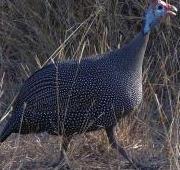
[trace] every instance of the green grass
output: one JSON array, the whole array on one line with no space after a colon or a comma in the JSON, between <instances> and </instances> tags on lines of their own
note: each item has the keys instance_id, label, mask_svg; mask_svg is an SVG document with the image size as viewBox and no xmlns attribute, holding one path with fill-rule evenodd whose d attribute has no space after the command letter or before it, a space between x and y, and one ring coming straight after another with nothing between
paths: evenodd
<instances>
[{"instance_id":1,"label":"green grass","mask_svg":"<svg viewBox=\"0 0 180 170\"><path fill-rule=\"evenodd\" d=\"M65 0L46 1L40 0L3 0L0 5L1 10L0 21L0 108L0 116L6 115L10 110L12 101L13 101L25 79L30 76L33 72L52 60L60 60L74 58L78 59L82 57L103 53L118 47L122 47L125 43L132 39L140 29L143 12L148 2L133 0L112 0L114 1L84 0L75 1ZM175 170L180 168L179 159L180 161L180 135L179 131L180 127L180 24L180 15L174 18L168 19L157 28L151 34L146 53L143 68L143 81L144 99L141 105L132 116L122 120L118 128L117 133L118 139L133 156L148 165L158 165L162 169L170 169ZM55 159L59 152L59 137L51 137L44 135L30 135L22 137L18 141L16 135L12 135L5 143L0 146L0 169L5 168L17 169L22 166L26 169L39 168L42 162L48 163ZM109 148L105 133L101 131L75 137L71 143L68 153L72 166L76 169L117 169L124 166L125 160L118 158L116 152ZM169 2L178 7L180 7L178 0L173 0ZM37 162L34 166L32 162Z\"/></svg>"}]
</instances>

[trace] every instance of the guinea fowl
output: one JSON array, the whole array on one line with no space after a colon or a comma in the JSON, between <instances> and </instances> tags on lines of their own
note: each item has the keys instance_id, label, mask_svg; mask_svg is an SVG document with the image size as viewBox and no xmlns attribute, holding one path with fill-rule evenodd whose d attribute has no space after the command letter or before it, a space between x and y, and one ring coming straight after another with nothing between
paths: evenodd
<instances>
[{"instance_id":1,"label":"guinea fowl","mask_svg":"<svg viewBox=\"0 0 180 170\"><path fill-rule=\"evenodd\" d=\"M19 94L13 106L12 114L4 128L0 136L0 142L4 142L11 133L18 133L22 134L46 132L53 135L63 135L63 141L62 145L65 152L73 135L105 128L110 143L112 147L117 149L119 153L125 157L134 167L138 167L134 163L133 159L130 158L122 147L118 143L115 137L115 127L119 119L133 111L140 103L142 99L142 67L144 55L148 41L150 32L162 19L169 15L176 15L177 10L175 7L160 0L151 0L148 8L145 13L143 20L143 25L141 31L137 34L133 40L122 48L102 55L96 58L92 58L82 59L80 62L75 60L58 63L54 63L46 66L41 69L28 78L21 89Z\"/></svg>"}]
</instances>

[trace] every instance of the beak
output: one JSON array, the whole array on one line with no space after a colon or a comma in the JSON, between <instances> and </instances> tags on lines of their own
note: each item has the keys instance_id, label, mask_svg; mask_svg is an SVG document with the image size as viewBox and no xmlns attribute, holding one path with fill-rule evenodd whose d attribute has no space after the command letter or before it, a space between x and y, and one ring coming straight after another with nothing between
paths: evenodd
<instances>
[{"instance_id":1,"label":"beak","mask_svg":"<svg viewBox=\"0 0 180 170\"><path fill-rule=\"evenodd\" d=\"M171 16L176 16L178 10L177 9L175 6L169 4L168 3L166 7L167 11L167 15L168 14Z\"/></svg>"}]
</instances>

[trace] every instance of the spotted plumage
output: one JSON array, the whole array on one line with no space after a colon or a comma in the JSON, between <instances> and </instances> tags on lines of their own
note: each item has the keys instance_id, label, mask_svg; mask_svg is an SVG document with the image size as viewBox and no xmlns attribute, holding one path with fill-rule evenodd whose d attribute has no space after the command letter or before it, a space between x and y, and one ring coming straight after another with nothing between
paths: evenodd
<instances>
[{"instance_id":1,"label":"spotted plumage","mask_svg":"<svg viewBox=\"0 0 180 170\"><path fill-rule=\"evenodd\" d=\"M23 117L21 132L23 133L38 132L42 132L46 131L50 133L64 133L67 135L89 131L116 125L118 119L138 105L141 100L142 94L141 83L141 69L137 68L132 69L131 62L129 58L129 68L123 64L124 57L121 57L121 51L118 50L97 58L93 58L85 59L80 62L76 61L67 61L67 62L51 64L43 68L35 73L26 81L19 94L14 105L14 112L16 112L13 122L17 120L16 125L13 130L17 133L19 131L20 119ZM23 112L23 105L25 102L26 106Z\"/></svg>"},{"instance_id":2,"label":"spotted plumage","mask_svg":"<svg viewBox=\"0 0 180 170\"><path fill-rule=\"evenodd\" d=\"M53 63L42 68L26 80L14 104L11 118L9 119L0 136L0 142L4 142L11 133L16 133L20 132L22 134L44 132L54 135L63 135L64 139L63 146L66 151L69 142L73 134L79 134L85 132L92 131L104 128L106 131L109 141L113 148L116 148L127 160L133 164L133 160L129 158L123 148L118 145L114 133L114 128L120 118L128 114L139 105L142 99L142 67L144 55L149 37L150 30L159 23L161 19L169 14L174 16L177 9L173 6L167 4L160 0L152 0L148 9L145 14L144 18L143 27L133 40L122 48L96 57L84 59L80 61L74 60L57 63Z\"/></svg>"}]
</instances>

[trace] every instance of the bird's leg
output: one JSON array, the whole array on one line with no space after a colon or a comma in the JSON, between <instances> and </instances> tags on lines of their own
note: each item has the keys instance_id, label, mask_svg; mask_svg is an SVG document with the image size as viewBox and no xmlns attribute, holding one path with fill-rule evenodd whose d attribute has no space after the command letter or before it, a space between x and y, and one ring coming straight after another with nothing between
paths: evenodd
<instances>
[{"instance_id":1,"label":"bird's leg","mask_svg":"<svg viewBox=\"0 0 180 170\"><path fill-rule=\"evenodd\" d=\"M63 136L62 139L62 150L63 148L66 152L67 151L69 144L72 138L72 136Z\"/></svg>"},{"instance_id":2,"label":"bird's leg","mask_svg":"<svg viewBox=\"0 0 180 170\"><path fill-rule=\"evenodd\" d=\"M72 136L67 136L63 135L62 140L62 149L61 150L65 149L63 150L67 151L68 147L69 144L72 138ZM53 131L48 131L47 133L51 135L53 135L58 136L59 134Z\"/></svg>"},{"instance_id":3,"label":"bird's leg","mask_svg":"<svg viewBox=\"0 0 180 170\"><path fill-rule=\"evenodd\" d=\"M66 168L66 169L70 169L70 165L69 160L66 154L66 152L68 148L70 142L72 138L72 136L63 136L62 139L62 143L61 154L61 158L60 158L62 162L65 162L66 166L65 164Z\"/></svg>"},{"instance_id":4,"label":"bird's leg","mask_svg":"<svg viewBox=\"0 0 180 170\"><path fill-rule=\"evenodd\" d=\"M66 152L68 148L68 146L72 137L73 136L63 136L62 139L62 143L61 147L60 156L56 157L56 159L51 162L50 167L52 167L56 169L60 169L67 170L71 169L70 167L69 160L67 156ZM56 133L55 135L57 135Z\"/></svg>"},{"instance_id":5,"label":"bird's leg","mask_svg":"<svg viewBox=\"0 0 180 170\"><path fill-rule=\"evenodd\" d=\"M138 169L139 165L140 164L136 164L134 160L131 158L129 158L129 157L124 149L119 145L115 136L115 127L108 127L110 128L106 128L106 133L110 144L112 148L116 149L120 155L121 154L126 160L128 160L133 167L137 169Z\"/></svg>"}]
</instances>

